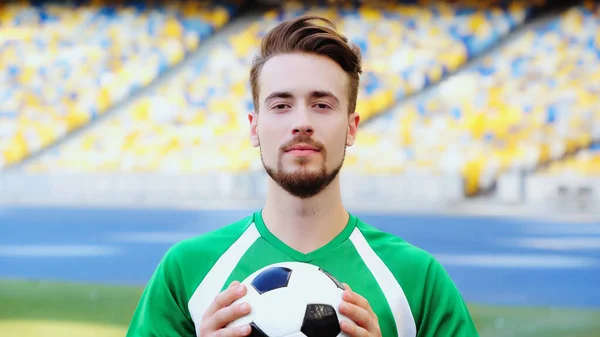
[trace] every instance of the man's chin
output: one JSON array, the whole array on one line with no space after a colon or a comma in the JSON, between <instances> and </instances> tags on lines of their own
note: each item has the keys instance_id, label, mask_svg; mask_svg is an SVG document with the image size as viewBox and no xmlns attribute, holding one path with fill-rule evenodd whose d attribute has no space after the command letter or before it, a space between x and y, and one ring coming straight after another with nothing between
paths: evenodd
<instances>
[{"instance_id":1,"label":"man's chin","mask_svg":"<svg viewBox=\"0 0 600 337\"><path fill-rule=\"evenodd\" d=\"M304 165L302 166L298 166L282 170L281 174L282 173L289 176L296 176L300 177L305 176L314 176L318 177L319 176L324 175L323 169L319 167L312 167L308 165Z\"/></svg>"}]
</instances>

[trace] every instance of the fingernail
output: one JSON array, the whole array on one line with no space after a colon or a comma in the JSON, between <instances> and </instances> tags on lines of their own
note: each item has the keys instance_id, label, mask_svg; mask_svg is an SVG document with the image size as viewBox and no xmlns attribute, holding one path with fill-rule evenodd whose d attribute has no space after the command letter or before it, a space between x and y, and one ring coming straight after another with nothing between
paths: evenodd
<instances>
[{"instance_id":1,"label":"fingernail","mask_svg":"<svg viewBox=\"0 0 600 337\"><path fill-rule=\"evenodd\" d=\"M350 292L351 291L346 290L345 292L344 290L343 297L344 299L349 300L353 297L352 296Z\"/></svg>"},{"instance_id":2,"label":"fingernail","mask_svg":"<svg viewBox=\"0 0 600 337\"><path fill-rule=\"evenodd\" d=\"M241 326L239 329L240 333L245 335L246 334L250 333L251 329L252 328L248 325L244 325L246 326Z\"/></svg>"},{"instance_id":3,"label":"fingernail","mask_svg":"<svg viewBox=\"0 0 600 337\"><path fill-rule=\"evenodd\" d=\"M349 308L348 304L344 302L345 303L341 303L339 308L341 312L342 311L345 311L349 309Z\"/></svg>"},{"instance_id":4,"label":"fingernail","mask_svg":"<svg viewBox=\"0 0 600 337\"><path fill-rule=\"evenodd\" d=\"M248 313L250 311L250 307L249 304L245 303L243 303L240 307L240 308L243 314L244 313Z\"/></svg>"},{"instance_id":5,"label":"fingernail","mask_svg":"<svg viewBox=\"0 0 600 337\"><path fill-rule=\"evenodd\" d=\"M345 320L341 320L340 325L340 326L342 329L346 329L346 330L350 328L349 324Z\"/></svg>"},{"instance_id":6,"label":"fingernail","mask_svg":"<svg viewBox=\"0 0 600 337\"><path fill-rule=\"evenodd\" d=\"M244 285L239 285L236 291L237 291L238 294L242 294L243 293L245 289Z\"/></svg>"},{"instance_id":7,"label":"fingernail","mask_svg":"<svg viewBox=\"0 0 600 337\"><path fill-rule=\"evenodd\" d=\"M229 287L233 287L238 285L239 283L238 281L234 281L232 282L231 282Z\"/></svg>"}]
</instances>

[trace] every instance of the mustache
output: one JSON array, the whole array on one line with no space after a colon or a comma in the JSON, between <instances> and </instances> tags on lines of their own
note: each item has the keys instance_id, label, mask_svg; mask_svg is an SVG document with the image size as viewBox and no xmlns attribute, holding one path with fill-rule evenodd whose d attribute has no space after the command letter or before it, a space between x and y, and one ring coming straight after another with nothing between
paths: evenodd
<instances>
[{"instance_id":1,"label":"mustache","mask_svg":"<svg viewBox=\"0 0 600 337\"><path fill-rule=\"evenodd\" d=\"M284 152L291 147L295 145L301 143L306 144L314 147L321 152L324 148L323 144L320 143L315 141L311 136L305 135L299 135L297 136L296 136L291 140L282 145L280 148L281 151Z\"/></svg>"}]
</instances>

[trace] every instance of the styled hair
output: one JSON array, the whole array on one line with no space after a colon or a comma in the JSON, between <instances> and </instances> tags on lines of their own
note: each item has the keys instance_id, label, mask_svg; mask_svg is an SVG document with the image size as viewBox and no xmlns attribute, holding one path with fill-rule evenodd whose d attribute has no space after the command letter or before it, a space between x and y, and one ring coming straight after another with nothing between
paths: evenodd
<instances>
[{"instance_id":1,"label":"styled hair","mask_svg":"<svg viewBox=\"0 0 600 337\"><path fill-rule=\"evenodd\" d=\"M337 32L335 24L327 18L311 15L306 15L282 22L273 27L262 39L260 53L253 60L250 72L250 81L254 107L258 112L259 106L259 76L264 65L271 57L282 54L299 52L312 54L327 57L337 63L347 74L349 78L348 103L349 115L355 111L359 85L359 78L362 71L362 58L360 48L348 41L347 37ZM319 21L322 25L317 24Z\"/></svg>"}]
</instances>

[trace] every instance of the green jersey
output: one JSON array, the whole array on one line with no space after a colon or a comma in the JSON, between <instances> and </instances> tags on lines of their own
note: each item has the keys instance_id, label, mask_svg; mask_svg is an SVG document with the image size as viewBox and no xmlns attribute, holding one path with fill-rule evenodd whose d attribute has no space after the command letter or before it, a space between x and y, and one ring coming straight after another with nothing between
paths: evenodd
<instances>
[{"instance_id":1,"label":"green jersey","mask_svg":"<svg viewBox=\"0 0 600 337\"><path fill-rule=\"evenodd\" d=\"M436 259L425 251L414 246L395 236L380 230L351 215L345 229L325 246L307 254L292 249L268 230L259 211L237 222L205 234L178 242L169 249L159 264L143 293L128 330L127 337L197 336L203 314L218 293L222 291L234 280L242 281L258 269L274 263L294 261L314 264L326 270L341 282L345 282L356 292L365 297L378 317L383 337L477 336L478 334L462 297L447 273Z\"/></svg>"}]
</instances>

